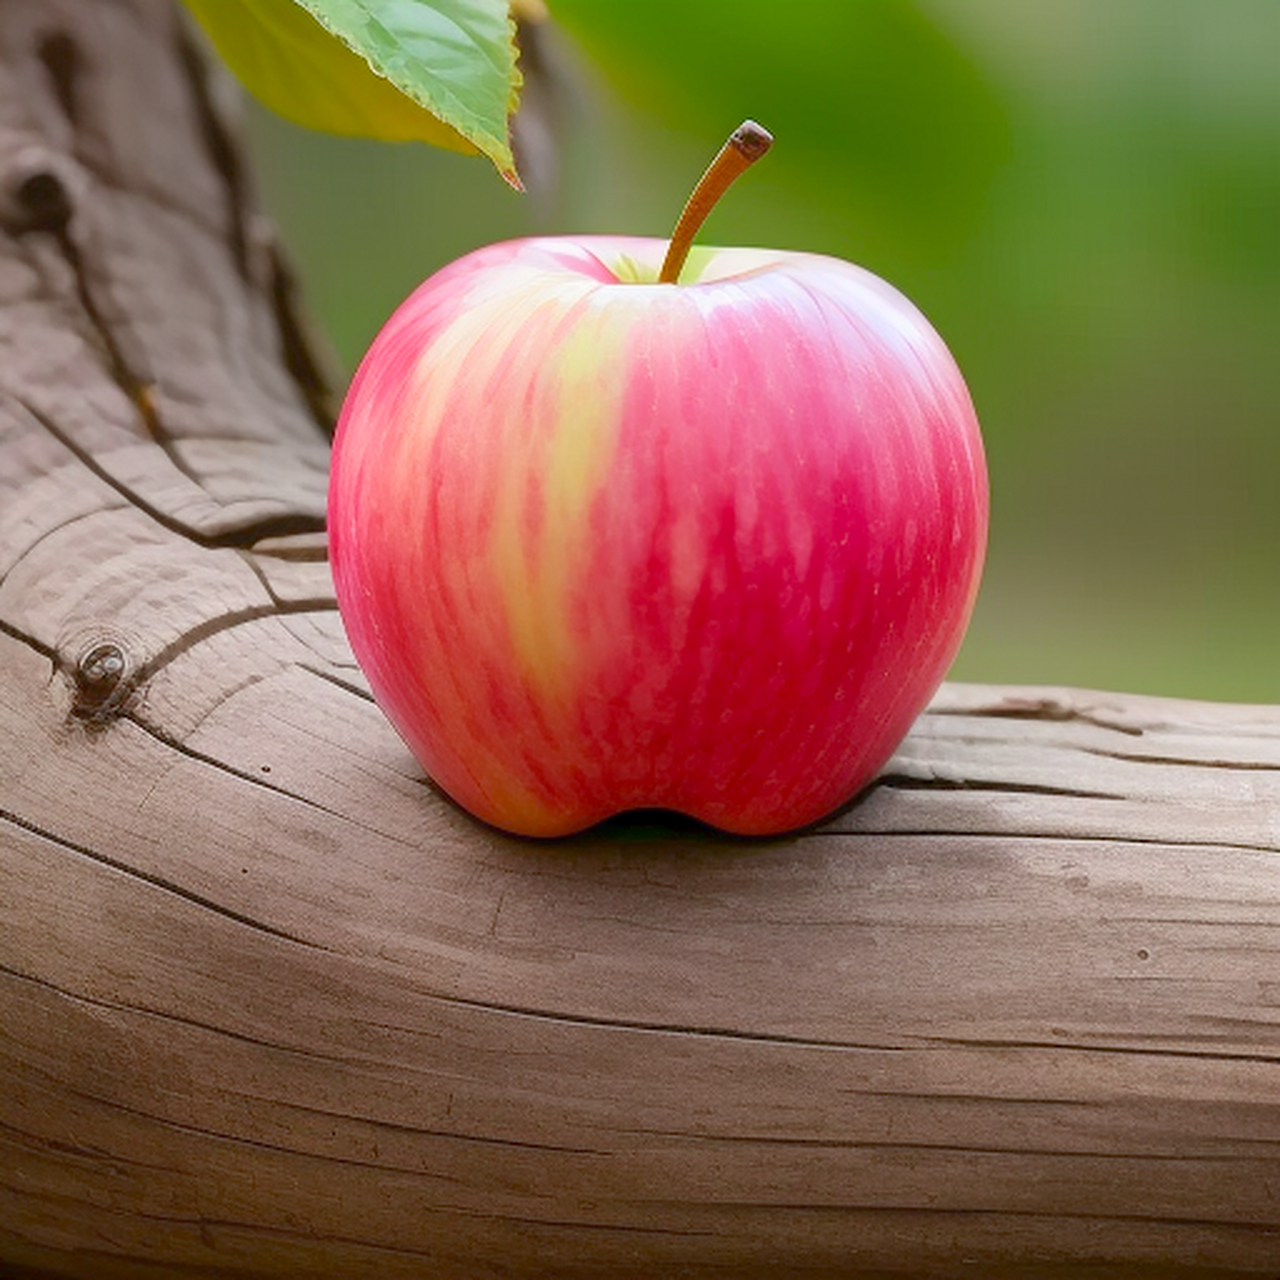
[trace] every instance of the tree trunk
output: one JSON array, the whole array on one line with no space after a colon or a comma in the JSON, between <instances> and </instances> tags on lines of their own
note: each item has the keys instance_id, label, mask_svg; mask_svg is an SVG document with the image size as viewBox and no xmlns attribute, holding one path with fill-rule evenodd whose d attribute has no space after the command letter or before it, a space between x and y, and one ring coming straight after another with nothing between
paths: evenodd
<instances>
[{"instance_id":1,"label":"tree trunk","mask_svg":"<svg viewBox=\"0 0 1280 1280\"><path fill-rule=\"evenodd\" d=\"M1280 711L1060 691L946 688L874 788L828 825L795 838L747 843L637 820L557 843L520 842L481 828L434 793L367 695L333 607L322 538L328 440L324 395L210 85L164 0L2 0L0 21L0 1272L85 1277L879 1276L1270 1276L1280 1273Z\"/></svg>"}]
</instances>

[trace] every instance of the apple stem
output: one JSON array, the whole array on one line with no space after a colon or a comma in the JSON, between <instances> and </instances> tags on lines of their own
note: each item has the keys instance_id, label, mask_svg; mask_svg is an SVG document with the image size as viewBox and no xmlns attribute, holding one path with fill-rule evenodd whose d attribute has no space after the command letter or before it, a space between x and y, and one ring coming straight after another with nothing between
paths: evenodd
<instances>
[{"instance_id":1,"label":"apple stem","mask_svg":"<svg viewBox=\"0 0 1280 1280\"><path fill-rule=\"evenodd\" d=\"M748 119L734 131L701 177L683 210L673 232L658 278L658 283L676 283L697 233L711 210L731 184L753 163L766 153L773 141L772 135L756 122Z\"/></svg>"}]
</instances>

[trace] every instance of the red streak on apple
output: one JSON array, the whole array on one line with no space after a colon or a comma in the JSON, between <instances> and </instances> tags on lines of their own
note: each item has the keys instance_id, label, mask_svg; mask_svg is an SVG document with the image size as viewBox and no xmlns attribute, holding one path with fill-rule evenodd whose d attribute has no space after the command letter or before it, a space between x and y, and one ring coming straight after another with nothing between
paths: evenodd
<instances>
[{"instance_id":1,"label":"red streak on apple","mask_svg":"<svg viewBox=\"0 0 1280 1280\"><path fill-rule=\"evenodd\" d=\"M901 294L862 268L818 255L752 250L695 250L678 284L655 284L666 242L612 237L525 240L483 248L435 274L401 306L374 342L350 387L336 439L330 499L331 559L340 606L353 648L378 701L436 784L477 817L515 834L563 836L630 808L667 807L736 834L780 833L815 822L850 799L876 775L935 691L958 649L977 593L987 533L987 481L978 424L960 372L936 332Z\"/></svg>"}]
</instances>

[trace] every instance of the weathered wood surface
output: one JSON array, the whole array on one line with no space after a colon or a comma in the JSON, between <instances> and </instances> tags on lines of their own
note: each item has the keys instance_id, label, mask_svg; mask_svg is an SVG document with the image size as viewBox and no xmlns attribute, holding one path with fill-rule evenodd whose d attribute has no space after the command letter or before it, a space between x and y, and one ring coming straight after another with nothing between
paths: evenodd
<instances>
[{"instance_id":1,"label":"weathered wood surface","mask_svg":"<svg viewBox=\"0 0 1280 1280\"><path fill-rule=\"evenodd\" d=\"M559 844L525 844L479 828L436 796L366 696L342 637L321 554L327 437L277 260L169 10L161 0L5 0L0 10L0 1273L88 1277L880 1276L1280 1276L1280 711L1067 692L948 687L867 797L817 832L749 843L632 823Z\"/></svg>"}]
</instances>

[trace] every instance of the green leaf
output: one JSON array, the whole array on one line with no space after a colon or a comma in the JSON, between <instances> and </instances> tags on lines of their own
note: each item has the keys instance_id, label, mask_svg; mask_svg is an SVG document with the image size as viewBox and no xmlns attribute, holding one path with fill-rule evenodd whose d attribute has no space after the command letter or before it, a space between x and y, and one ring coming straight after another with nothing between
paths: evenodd
<instances>
[{"instance_id":1,"label":"green leaf","mask_svg":"<svg viewBox=\"0 0 1280 1280\"><path fill-rule=\"evenodd\" d=\"M216 48L249 91L271 109L294 122L326 132L391 140L419 140L460 151L484 153L511 184L518 187L507 122L517 103L520 82L512 18L507 0L184 0Z\"/></svg>"}]
</instances>

